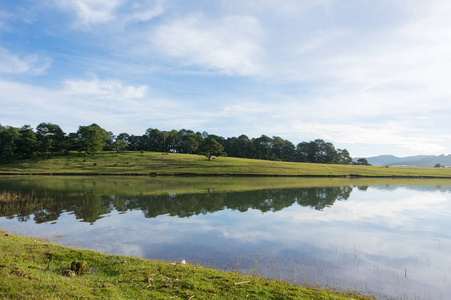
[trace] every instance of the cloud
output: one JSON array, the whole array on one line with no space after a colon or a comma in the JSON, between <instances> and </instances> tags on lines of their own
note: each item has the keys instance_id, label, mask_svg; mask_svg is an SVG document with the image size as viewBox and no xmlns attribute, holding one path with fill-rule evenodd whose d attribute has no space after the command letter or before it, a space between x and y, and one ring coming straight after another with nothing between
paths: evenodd
<instances>
[{"instance_id":1,"label":"cloud","mask_svg":"<svg viewBox=\"0 0 451 300\"><path fill-rule=\"evenodd\" d=\"M44 74L51 65L51 61L49 58L36 55L37 54L27 55L17 55L12 53L8 50L4 48L0 47L0 74L21 74L40 75Z\"/></svg>"},{"instance_id":2,"label":"cloud","mask_svg":"<svg viewBox=\"0 0 451 300\"><path fill-rule=\"evenodd\" d=\"M163 12L163 6L164 0L149 0L145 1L131 0L55 0L57 4L60 7L66 10L71 11L75 14L77 19L75 25L78 28L90 29L94 26L105 24L112 24L115 26L124 26L127 24L135 22L145 22L149 21Z\"/></svg>"},{"instance_id":3,"label":"cloud","mask_svg":"<svg viewBox=\"0 0 451 300\"><path fill-rule=\"evenodd\" d=\"M252 17L244 16L229 16L214 20L205 18L199 15L190 17L159 26L150 37L157 51L166 56L176 59L177 64L184 66L193 66L229 75L258 75L261 71L262 67L259 61L263 55L263 51L259 45L262 33L258 20Z\"/></svg>"},{"instance_id":4,"label":"cloud","mask_svg":"<svg viewBox=\"0 0 451 300\"><path fill-rule=\"evenodd\" d=\"M124 85L121 81L112 79L110 80L104 80L94 79L92 80L68 80L64 82L64 89L65 93L72 95L89 96L94 97L100 99L119 99L123 100L128 99L139 99L145 97L148 89L148 87L144 85L136 87Z\"/></svg>"},{"instance_id":5,"label":"cloud","mask_svg":"<svg viewBox=\"0 0 451 300\"><path fill-rule=\"evenodd\" d=\"M36 85L16 83L12 81L0 80L0 108L0 118L2 125L20 127L25 124L36 126L42 122L51 122L59 125L67 132L75 132L79 125L87 125L95 122L104 128L117 134L123 132L139 135L143 134L147 128L151 127L166 130L186 128L191 129L205 130L207 121L215 117L215 114L209 114L193 105L187 105L182 101L166 98L150 93L148 85L129 85L118 79L90 79L65 80L59 88L41 87Z\"/></svg>"},{"instance_id":6,"label":"cloud","mask_svg":"<svg viewBox=\"0 0 451 300\"><path fill-rule=\"evenodd\" d=\"M365 144L390 145L408 149L412 151L419 151L422 153L431 153L438 154L447 148L439 145L444 142L443 137L439 138L434 136L428 138L419 136L412 133L410 128L404 128L398 124L384 124L377 128L369 128L361 125L325 124L313 123L295 122L293 129L305 132L310 132L316 135L339 143L350 144Z\"/></svg>"},{"instance_id":7,"label":"cloud","mask_svg":"<svg viewBox=\"0 0 451 300\"><path fill-rule=\"evenodd\" d=\"M89 26L109 22L115 20L115 11L120 4L122 0L57 0L57 3L62 7L74 11L77 16L78 20L80 26Z\"/></svg>"},{"instance_id":8,"label":"cloud","mask_svg":"<svg viewBox=\"0 0 451 300\"><path fill-rule=\"evenodd\" d=\"M8 21L11 19L12 15L6 11L2 10L0 10L0 33L8 27Z\"/></svg>"},{"instance_id":9,"label":"cloud","mask_svg":"<svg viewBox=\"0 0 451 300\"><path fill-rule=\"evenodd\" d=\"M137 0L129 1L122 7L127 7L127 10L122 13L123 23L139 22L147 22L160 15L164 12L164 7L165 0L149 0L145 1Z\"/></svg>"},{"instance_id":10,"label":"cloud","mask_svg":"<svg viewBox=\"0 0 451 300\"><path fill-rule=\"evenodd\" d=\"M311 11L319 7L328 10L334 2L330 0L300 1L296 0L285 0L281 2L277 0L245 1L235 0L222 0L222 6L227 12L234 13L243 13L247 14L252 13L260 15L264 15L268 14L272 16L276 15L284 17L302 18L304 14L312 13Z\"/></svg>"}]
</instances>

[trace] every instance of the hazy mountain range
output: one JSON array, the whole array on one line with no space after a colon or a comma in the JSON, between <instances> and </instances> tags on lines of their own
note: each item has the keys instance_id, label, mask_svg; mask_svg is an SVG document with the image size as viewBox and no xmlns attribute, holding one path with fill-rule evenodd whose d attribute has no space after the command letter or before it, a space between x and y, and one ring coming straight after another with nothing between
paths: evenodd
<instances>
[{"instance_id":1,"label":"hazy mountain range","mask_svg":"<svg viewBox=\"0 0 451 300\"><path fill-rule=\"evenodd\" d=\"M374 166L399 166L422 167L433 167L437 164L441 164L442 166L451 167L451 155L441 155L437 156L431 155L422 155L403 157L399 157L391 155L380 155L366 158L369 163Z\"/></svg>"}]
</instances>

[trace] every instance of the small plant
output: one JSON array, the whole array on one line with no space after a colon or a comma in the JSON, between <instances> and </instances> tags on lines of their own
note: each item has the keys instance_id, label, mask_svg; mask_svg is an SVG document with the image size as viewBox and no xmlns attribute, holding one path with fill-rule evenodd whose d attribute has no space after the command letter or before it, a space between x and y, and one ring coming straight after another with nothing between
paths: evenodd
<instances>
[{"instance_id":1,"label":"small plant","mask_svg":"<svg viewBox=\"0 0 451 300\"><path fill-rule=\"evenodd\" d=\"M83 261L73 261L71 264L71 271L75 272L77 275L81 275L87 272L87 266L88 266L87 262Z\"/></svg>"}]
</instances>

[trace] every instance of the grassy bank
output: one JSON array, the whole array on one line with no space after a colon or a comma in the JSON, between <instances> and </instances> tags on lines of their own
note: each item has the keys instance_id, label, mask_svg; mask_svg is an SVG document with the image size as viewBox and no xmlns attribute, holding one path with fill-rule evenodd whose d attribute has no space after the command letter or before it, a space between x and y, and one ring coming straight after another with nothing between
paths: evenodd
<instances>
[{"instance_id":1,"label":"grassy bank","mask_svg":"<svg viewBox=\"0 0 451 300\"><path fill-rule=\"evenodd\" d=\"M377 177L424 177L451 178L451 168L424 168L363 166L301 163L269 161L226 157L219 157L212 161L206 160L204 156L184 154L165 154L149 152L142 153L138 152L124 152L119 154L112 152L103 152L94 156L84 157L75 153L65 156L59 156L49 159L42 159L38 158L0 165L0 174L63 174L80 175L84 174L99 175L150 175L229 175L256 176L260 175L267 176L354 176Z\"/></svg>"},{"instance_id":2,"label":"grassy bank","mask_svg":"<svg viewBox=\"0 0 451 300\"><path fill-rule=\"evenodd\" d=\"M243 275L235 272L224 272L195 265L148 260L130 257L108 255L94 251L71 248L32 238L10 235L0 230L0 299L75 299L82 298L135 299L278 299L370 299L356 294L342 294L332 291L294 286L284 282ZM78 260L78 264L72 263Z\"/></svg>"}]
</instances>

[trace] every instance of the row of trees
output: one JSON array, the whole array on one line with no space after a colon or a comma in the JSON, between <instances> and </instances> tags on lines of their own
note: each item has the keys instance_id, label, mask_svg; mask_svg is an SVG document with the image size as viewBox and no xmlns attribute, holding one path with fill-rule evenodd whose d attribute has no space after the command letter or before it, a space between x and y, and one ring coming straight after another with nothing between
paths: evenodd
<instances>
[{"instance_id":1,"label":"row of trees","mask_svg":"<svg viewBox=\"0 0 451 300\"><path fill-rule=\"evenodd\" d=\"M204 154L210 159L214 156L227 155L232 157L301 162L322 163L353 164L352 158L346 149L336 149L332 143L319 139L308 142L302 142L296 145L289 141L277 136L269 137L265 135L251 139L244 135L237 137L226 138L204 132L196 132L184 129L180 130L162 131L152 128L147 129L144 135L139 136L122 133L117 136L95 124L87 126L79 126L78 132L65 134L57 124L41 123L37 127L35 132L28 124L18 128L0 125L0 162L7 162L37 156L47 157L69 151L78 151L87 155L93 155L102 150L119 152L126 149L132 151L146 151L200 154Z\"/></svg>"}]
</instances>

